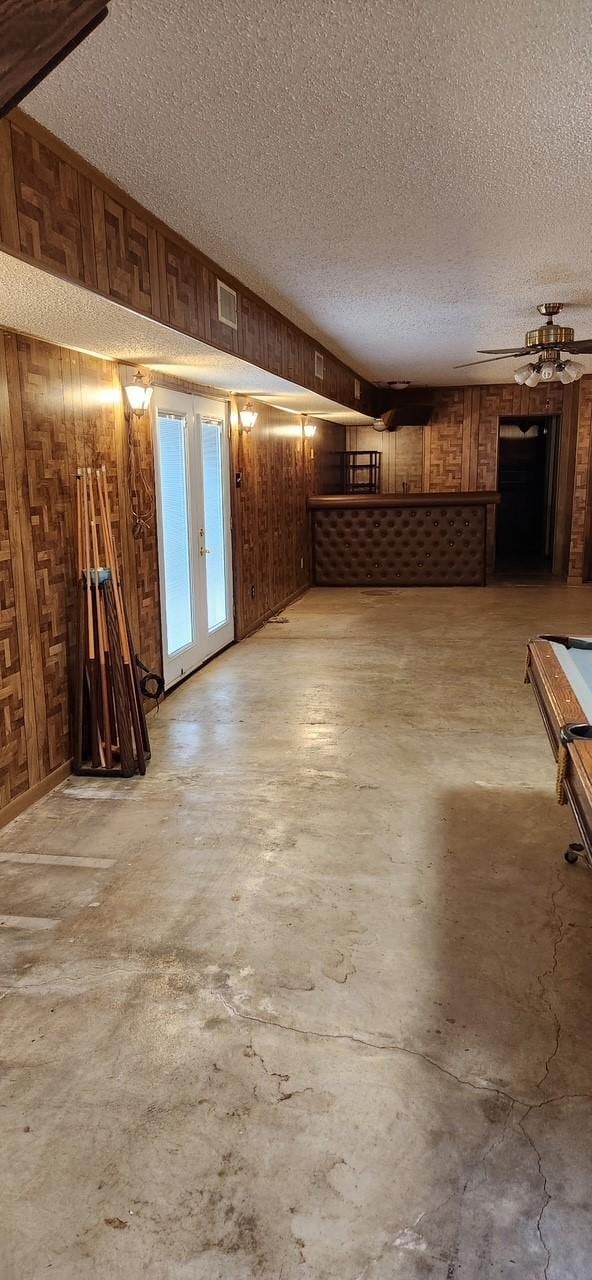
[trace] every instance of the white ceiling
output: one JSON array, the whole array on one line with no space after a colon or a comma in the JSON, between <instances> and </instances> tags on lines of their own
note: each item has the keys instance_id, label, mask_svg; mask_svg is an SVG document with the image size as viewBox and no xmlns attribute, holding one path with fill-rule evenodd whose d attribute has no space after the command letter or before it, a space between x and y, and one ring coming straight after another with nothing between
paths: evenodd
<instances>
[{"instance_id":1,"label":"white ceiling","mask_svg":"<svg viewBox=\"0 0 592 1280\"><path fill-rule=\"evenodd\" d=\"M592 334L590 51L592 30L590 0L284 0L220 0L208 5L189 0L113 0L108 21L25 101L25 107L140 201L368 376L437 383L511 380L512 361L455 374L452 365L475 357L476 347L511 346L536 322L536 303L557 298L578 304L566 317L580 338Z\"/></svg>"},{"instance_id":2,"label":"white ceiling","mask_svg":"<svg viewBox=\"0 0 592 1280\"><path fill-rule=\"evenodd\" d=\"M70 348L106 358L138 364L192 381L204 386L238 394L248 394L290 412L312 415L345 424L367 424L371 419L229 354L221 352L73 283L47 273L0 251L0 327L10 328Z\"/></svg>"}]
</instances>

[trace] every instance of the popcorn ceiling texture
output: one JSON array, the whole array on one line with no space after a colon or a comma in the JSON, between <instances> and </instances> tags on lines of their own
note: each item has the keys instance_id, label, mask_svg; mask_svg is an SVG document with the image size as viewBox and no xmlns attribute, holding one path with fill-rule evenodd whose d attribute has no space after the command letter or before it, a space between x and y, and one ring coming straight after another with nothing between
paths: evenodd
<instances>
[{"instance_id":1,"label":"popcorn ceiling texture","mask_svg":"<svg viewBox=\"0 0 592 1280\"><path fill-rule=\"evenodd\" d=\"M25 108L171 225L371 378L405 378L442 384L510 380L512 361L454 373L452 365L475 358L476 348L517 344L536 319L535 303L557 297L578 304L567 318L580 337L592 332L592 250L589 209L592 133L589 122L590 0L446 0L366 0L365 4L342 0L222 0L209 6L186 0L114 0L108 21L27 99Z\"/></svg>"}]
</instances>

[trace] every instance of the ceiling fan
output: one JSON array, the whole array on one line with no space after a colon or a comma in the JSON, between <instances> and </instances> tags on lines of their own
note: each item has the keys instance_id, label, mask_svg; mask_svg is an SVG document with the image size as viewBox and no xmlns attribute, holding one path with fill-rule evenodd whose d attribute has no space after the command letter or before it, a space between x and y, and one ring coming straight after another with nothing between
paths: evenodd
<instances>
[{"instance_id":1,"label":"ceiling fan","mask_svg":"<svg viewBox=\"0 0 592 1280\"><path fill-rule=\"evenodd\" d=\"M575 354L592 354L592 339L574 341L574 332L572 328L556 324L554 319L563 309L564 303L541 303L537 308L539 315L547 317L545 324L526 333L524 346L516 348L486 350L479 352L491 358L481 361L476 361L454 367L463 368L489 363L497 360L526 355L534 356L535 360L517 369L513 377L517 383L533 387L541 381L551 381L555 379L567 384L579 379L584 372L583 366L568 358L562 358L562 353Z\"/></svg>"}]
</instances>

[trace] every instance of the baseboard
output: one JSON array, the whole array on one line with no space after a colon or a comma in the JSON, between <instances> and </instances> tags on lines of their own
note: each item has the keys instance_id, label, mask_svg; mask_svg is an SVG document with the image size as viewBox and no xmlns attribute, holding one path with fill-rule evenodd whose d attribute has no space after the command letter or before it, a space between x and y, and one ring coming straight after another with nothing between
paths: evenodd
<instances>
[{"instance_id":1,"label":"baseboard","mask_svg":"<svg viewBox=\"0 0 592 1280\"><path fill-rule=\"evenodd\" d=\"M26 791L16 797L0 810L0 828L4 827L35 803L44 797L72 773L72 760L68 760Z\"/></svg>"},{"instance_id":2,"label":"baseboard","mask_svg":"<svg viewBox=\"0 0 592 1280\"><path fill-rule=\"evenodd\" d=\"M242 641L256 633L262 627L273 617L280 613L309 591L313 584L310 583L298 589L281 602L269 610L263 615L245 631L241 635L236 637L237 643Z\"/></svg>"}]
</instances>

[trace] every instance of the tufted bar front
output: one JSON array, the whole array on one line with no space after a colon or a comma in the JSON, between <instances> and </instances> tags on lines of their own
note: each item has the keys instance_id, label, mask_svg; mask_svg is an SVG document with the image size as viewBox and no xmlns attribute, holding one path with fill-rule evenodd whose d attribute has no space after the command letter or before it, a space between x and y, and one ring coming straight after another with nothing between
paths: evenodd
<instances>
[{"instance_id":1,"label":"tufted bar front","mask_svg":"<svg viewBox=\"0 0 592 1280\"><path fill-rule=\"evenodd\" d=\"M312 521L315 584L321 586L479 586L485 584L493 537L495 505L499 502L499 494L490 492L389 495L314 496L309 499Z\"/></svg>"}]
</instances>

